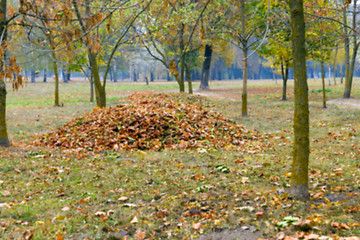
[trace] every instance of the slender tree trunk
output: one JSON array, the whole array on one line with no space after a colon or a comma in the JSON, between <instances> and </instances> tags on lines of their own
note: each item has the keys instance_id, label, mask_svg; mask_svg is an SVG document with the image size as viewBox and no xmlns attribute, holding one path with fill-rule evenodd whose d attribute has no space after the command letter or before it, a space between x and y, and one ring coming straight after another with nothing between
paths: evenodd
<instances>
[{"instance_id":1,"label":"slender tree trunk","mask_svg":"<svg viewBox=\"0 0 360 240\"><path fill-rule=\"evenodd\" d=\"M43 82L45 82L46 84L47 80L47 67L44 68L43 77Z\"/></svg>"},{"instance_id":2,"label":"slender tree trunk","mask_svg":"<svg viewBox=\"0 0 360 240\"><path fill-rule=\"evenodd\" d=\"M343 65L341 65L340 68L340 84L343 84Z\"/></svg>"},{"instance_id":3,"label":"slender tree trunk","mask_svg":"<svg viewBox=\"0 0 360 240\"><path fill-rule=\"evenodd\" d=\"M350 98L351 91L352 79L350 65L350 42L348 30L345 26L344 31L345 33L344 39L345 49L345 83L344 98ZM343 19L344 25L347 26L347 8L345 5L345 0L343 0ZM357 0L354 1L355 6L356 8L356 4ZM352 14L355 15L356 18L356 14ZM355 44L356 46L356 41Z\"/></svg>"},{"instance_id":4,"label":"slender tree trunk","mask_svg":"<svg viewBox=\"0 0 360 240\"><path fill-rule=\"evenodd\" d=\"M90 75L90 102L94 102L94 82L92 72Z\"/></svg>"},{"instance_id":5,"label":"slender tree trunk","mask_svg":"<svg viewBox=\"0 0 360 240\"><path fill-rule=\"evenodd\" d=\"M309 154L309 117L308 94L308 90L306 68L305 30L304 12L303 5L303 0L289 0L289 3L291 15L291 21L293 50L292 55L293 57L295 89L295 100L294 123L294 134L293 157L291 176L291 191L295 198L304 201L309 200L308 176Z\"/></svg>"},{"instance_id":6,"label":"slender tree trunk","mask_svg":"<svg viewBox=\"0 0 360 240\"><path fill-rule=\"evenodd\" d=\"M3 146L7 147L10 146L10 142L8 138L6 120L6 96L7 92L6 91L6 87L5 83L1 77L0 79L0 147ZM2 9L0 9L0 12L2 12ZM1 18L0 16L0 20L1 22ZM3 2L2 0L1 4Z\"/></svg>"},{"instance_id":7,"label":"slender tree trunk","mask_svg":"<svg viewBox=\"0 0 360 240\"><path fill-rule=\"evenodd\" d=\"M186 63L185 65L186 71L186 77L188 84L188 88L189 94L193 94L193 89L192 85L191 72L189 67Z\"/></svg>"},{"instance_id":8,"label":"slender tree trunk","mask_svg":"<svg viewBox=\"0 0 360 240\"><path fill-rule=\"evenodd\" d=\"M154 82L154 72L152 71L150 71L150 82Z\"/></svg>"},{"instance_id":9,"label":"slender tree trunk","mask_svg":"<svg viewBox=\"0 0 360 240\"><path fill-rule=\"evenodd\" d=\"M242 116L245 117L248 115L247 92L247 85L248 69L247 43L246 41L242 41L243 60L243 80L242 99ZM245 9L245 0L241 0L241 17L242 31L242 35L245 36L246 34L246 30L245 26L246 22Z\"/></svg>"},{"instance_id":10,"label":"slender tree trunk","mask_svg":"<svg viewBox=\"0 0 360 240\"><path fill-rule=\"evenodd\" d=\"M329 63L328 69L329 77L328 78L329 86L331 86L331 68Z\"/></svg>"},{"instance_id":11,"label":"slender tree trunk","mask_svg":"<svg viewBox=\"0 0 360 240\"><path fill-rule=\"evenodd\" d=\"M31 68L31 83L35 83L36 75L35 69L33 68Z\"/></svg>"},{"instance_id":12,"label":"slender tree trunk","mask_svg":"<svg viewBox=\"0 0 360 240\"><path fill-rule=\"evenodd\" d=\"M53 67L55 82L54 99L54 106L60 106L59 97L59 81L58 68L56 54L53 50L52 54L53 62Z\"/></svg>"},{"instance_id":13,"label":"slender tree trunk","mask_svg":"<svg viewBox=\"0 0 360 240\"><path fill-rule=\"evenodd\" d=\"M281 70L283 82L282 99L282 101L286 101L287 99L287 95L286 97L287 91L287 85L289 69L288 63L285 63L285 68L284 70L284 65L282 62L281 66Z\"/></svg>"},{"instance_id":14,"label":"slender tree trunk","mask_svg":"<svg viewBox=\"0 0 360 240\"><path fill-rule=\"evenodd\" d=\"M333 75L334 75L333 77L334 85L338 84L336 82L336 73L337 63L336 65L337 60L338 48L338 43L336 46L334 59L333 66Z\"/></svg>"},{"instance_id":15,"label":"slender tree trunk","mask_svg":"<svg viewBox=\"0 0 360 240\"><path fill-rule=\"evenodd\" d=\"M6 85L4 79L5 78L0 78L0 147L8 147L10 146L10 142L8 137L6 119L6 94L7 96ZM4 33L3 38L3 42L2 40L1 44L5 49L6 50L6 46L5 43L7 39L7 28L6 30L7 24L6 16L7 8L7 1L5 0L1 0L0 3L0 33ZM4 55L0 56L0 70L4 69L3 68L4 63L3 59L5 59L6 53L6 51L2 51Z\"/></svg>"},{"instance_id":16,"label":"slender tree trunk","mask_svg":"<svg viewBox=\"0 0 360 240\"><path fill-rule=\"evenodd\" d=\"M248 65L247 52L247 48L245 47L243 47L243 80L242 97L242 116L245 117L248 115L247 92L247 79L248 69L247 71Z\"/></svg>"},{"instance_id":17,"label":"slender tree trunk","mask_svg":"<svg viewBox=\"0 0 360 240\"><path fill-rule=\"evenodd\" d=\"M6 119L6 94L7 96L6 86L4 78L0 78L0 146L4 147L8 147L10 146L10 142L8 137ZM0 34L4 33L3 38L1 44L4 49L3 50L3 55L0 56L0 72L3 68L4 62L4 60L6 56L6 47L5 43L7 40L7 21L6 17L7 9L7 1L5 0L1 0L0 3Z\"/></svg>"},{"instance_id":18,"label":"slender tree trunk","mask_svg":"<svg viewBox=\"0 0 360 240\"><path fill-rule=\"evenodd\" d=\"M119 81L118 80L117 68L116 61L114 61L113 68L113 81L115 82Z\"/></svg>"},{"instance_id":19,"label":"slender tree trunk","mask_svg":"<svg viewBox=\"0 0 360 240\"><path fill-rule=\"evenodd\" d=\"M198 87L202 90L210 89L209 88L209 80L211 63L212 55L212 49L211 45L206 45L204 55L205 59L203 63L201 79L200 87Z\"/></svg>"},{"instance_id":20,"label":"slender tree trunk","mask_svg":"<svg viewBox=\"0 0 360 240\"><path fill-rule=\"evenodd\" d=\"M323 104L323 108L327 108L326 103L326 97L325 82L325 77L324 66L324 62L321 62L321 68L322 84L322 96Z\"/></svg>"}]
</instances>

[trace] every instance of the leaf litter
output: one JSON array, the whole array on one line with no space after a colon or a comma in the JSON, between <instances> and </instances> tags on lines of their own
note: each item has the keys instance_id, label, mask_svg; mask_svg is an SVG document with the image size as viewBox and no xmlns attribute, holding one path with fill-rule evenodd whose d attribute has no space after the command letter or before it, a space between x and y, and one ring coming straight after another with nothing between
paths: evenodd
<instances>
[{"instance_id":1,"label":"leaf litter","mask_svg":"<svg viewBox=\"0 0 360 240\"><path fill-rule=\"evenodd\" d=\"M47 133L34 141L35 145L72 149L83 149L97 152L107 150L129 150L133 149L146 150L179 149L194 149L219 148L234 149L246 146L250 152L258 152L263 138L259 132L245 129L245 127L226 118L220 113L213 111L206 107L206 98L198 96L189 96L182 94L152 94L136 93L127 97L129 103L105 108L95 108L92 112L80 117L76 118L53 132Z\"/></svg>"}]
</instances>

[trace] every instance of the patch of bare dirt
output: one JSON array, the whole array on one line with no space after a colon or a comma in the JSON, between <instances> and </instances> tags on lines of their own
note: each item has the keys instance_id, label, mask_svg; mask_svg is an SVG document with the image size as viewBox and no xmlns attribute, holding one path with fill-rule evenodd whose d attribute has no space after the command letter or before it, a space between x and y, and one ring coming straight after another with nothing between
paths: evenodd
<instances>
[{"instance_id":1,"label":"patch of bare dirt","mask_svg":"<svg viewBox=\"0 0 360 240\"><path fill-rule=\"evenodd\" d=\"M233 239L242 240L252 240L263 239L264 235L259 232L254 232L250 230L252 229L238 229L234 230L227 230L219 232L215 232L210 234L203 235L198 238L200 240L235 240Z\"/></svg>"},{"instance_id":2,"label":"patch of bare dirt","mask_svg":"<svg viewBox=\"0 0 360 240\"><path fill-rule=\"evenodd\" d=\"M330 100L327 102L329 105L333 105L338 106L344 108L351 108L360 109L360 99L332 99L334 100Z\"/></svg>"}]
</instances>

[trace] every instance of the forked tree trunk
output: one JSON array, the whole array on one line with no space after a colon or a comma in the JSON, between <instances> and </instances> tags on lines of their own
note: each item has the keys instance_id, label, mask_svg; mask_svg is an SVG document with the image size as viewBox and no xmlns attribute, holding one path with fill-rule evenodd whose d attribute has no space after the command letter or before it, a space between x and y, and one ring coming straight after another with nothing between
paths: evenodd
<instances>
[{"instance_id":1,"label":"forked tree trunk","mask_svg":"<svg viewBox=\"0 0 360 240\"><path fill-rule=\"evenodd\" d=\"M97 106L101 108L106 107L106 95L104 87L102 85L101 80L99 74L98 64L97 61L96 54L91 52L91 50L89 50L89 56L91 64L90 63L95 89L95 93Z\"/></svg>"},{"instance_id":2,"label":"forked tree trunk","mask_svg":"<svg viewBox=\"0 0 360 240\"><path fill-rule=\"evenodd\" d=\"M296 199L304 201L309 200L308 176L309 154L309 118L308 95L308 90L306 70L305 29L304 13L303 4L303 0L289 0L289 3L291 15L291 23L293 48L292 55L293 57L295 89L294 133L293 157L291 173L291 192Z\"/></svg>"},{"instance_id":3,"label":"forked tree trunk","mask_svg":"<svg viewBox=\"0 0 360 240\"><path fill-rule=\"evenodd\" d=\"M206 45L204 55L205 59L203 63L201 81L199 89L203 90L209 89L209 82L210 70L212 55L212 49L211 45Z\"/></svg>"},{"instance_id":4,"label":"forked tree trunk","mask_svg":"<svg viewBox=\"0 0 360 240\"><path fill-rule=\"evenodd\" d=\"M326 103L326 97L325 82L325 77L324 66L324 62L321 62L321 68L322 84L322 94L323 108L327 108Z\"/></svg>"}]
</instances>

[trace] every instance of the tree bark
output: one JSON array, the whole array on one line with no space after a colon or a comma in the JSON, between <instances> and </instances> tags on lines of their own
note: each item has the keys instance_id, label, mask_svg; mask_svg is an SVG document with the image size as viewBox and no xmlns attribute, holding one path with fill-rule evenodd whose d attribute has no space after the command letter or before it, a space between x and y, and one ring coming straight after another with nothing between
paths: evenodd
<instances>
[{"instance_id":1,"label":"tree bark","mask_svg":"<svg viewBox=\"0 0 360 240\"><path fill-rule=\"evenodd\" d=\"M56 58L56 54L55 51L52 51L53 64L53 68L55 80L54 100L54 106L60 106L59 97L59 82L58 67Z\"/></svg>"},{"instance_id":2,"label":"tree bark","mask_svg":"<svg viewBox=\"0 0 360 240\"><path fill-rule=\"evenodd\" d=\"M211 63L212 55L212 49L211 45L206 44L205 51L204 55L205 59L203 63L201 79L200 87L198 87L202 90L210 89L209 88L209 80Z\"/></svg>"},{"instance_id":3,"label":"tree bark","mask_svg":"<svg viewBox=\"0 0 360 240\"><path fill-rule=\"evenodd\" d=\"M285 68L284 70L284 65L282 62L281 66L281 70L283 82L282 99L282 101L286 101L287 99L286 92L287 94L287 83L289 71L289 64L287 63L285 63Z\"/></svg>"},{"instance_id":4,"label":"tree bark","mask_svg":"<svg viewBox=\"0 0 360 240\"><path fill-rule=\"evenodd\" d=\"M43 71L44 71L43 74L43 82L45 82L46 84L47 80L47 67L45 67Z\"/></svg>"},{"instance_id":5,"label":"tree bark","mask_svg":"<svg viewBox=\"0 0 360 240\"><path fill-rule=\"evenodd\" d=\"M31 83L35 83L36 75L35 69L33 68L31 68Z\"/></svg>"},{"instance_id":6,"label":"tree bark","mask_svg":"<svg viewBox=\"0 0 360 240\"><path fill-rule=\"evenodd\" d=\"M245 117L248 115L247 92L247 81L248 69L247 43L245 39L244 38L242 42L243 60L243 79L242 98L242 116ZM245 8L245 0L241 0L241 15L242 33L244 37L246 33L245 23L246 25Z\"/></svg>"},{"instance_id":7,"label":"tree bark","mask_svg":"<svg viewBox=\"0 0 360 240\"><path fill-rule=\"evenodd\" d=\"M6 119L6 96L7 92L6 89L6 85L3 78L0 78L0 146L6 147L10 147L10 142L8 137ZM3 37L3 41L1 43L2 47L6 47L5 42L7 39L7 22L6 18L7 6L7 1L5 0L1 0L0 5L0 33L4 33ZM3 68L6 51L4 51L4 55L0 56L1 58L0 65L2 71Z\"/></svg>"},{"instance_id":8,"label":"tree bark","mask_svg":"<svg viewBox=\"0 0 360 240\"><path fill-rule=\"evenodd\" d=\"M344 98L350 98L351 96L351 92L353 76L354 69L356 58L358 48L357 37L356 38L357 33L353 33L353 52L350 63L350 41L347 28L345 28L345 69L345 83ZM357 28L356 14L355 12L353 15L352 24L352 28L355 29ZM345 26L346 24L347 18L346 9L347 9L344 5L343 15L343 19ZM355 11L356 12L357 2L357 0L354 0L353 3Z\"/></svg>"},{"instance_id":9,"label":"tree bark","mask_svg":"<svg viewBox=\"0 0 360 240\"><path fill-rule=\"evenodd\" d=\"M304 201L309 200L308 174L309 156L309 117L308 94L308 90L306 68L305 30L304 12L303 5L303 0L290 0L289 3L291 15L292 41L293 46L292 47L293 63L295 87L295 100L294 123L294 134L293 157L291 175L291 192L296 199Z\"/></svg>"},{"instance_id":10,"label":"tree bark","mask_svg":"<svg viewBox=\"0 0 360 240\"><path fill-rule=\"evenodd\" d=\"M188 88L189 94L193 94L193 89L192 85L191 72L189 67L188 64L185 64L186 72L186 77L188 84Z\"/></svg>"},{"instance_id":11,"label":"tree bark","mask_svg":"<svg viewBox=\"0 0 360 240\"><path fill-rule=\"evenodd\" d=\"M325 82L325 77L324 66L324 62L321 62L321 68L322 84L322 95L323 107L324 109L327 108L326 103L326 97Z\"/></svg>"},{"instance_id":12,"label":"tree bark","mask_svg":"<svg viewBox=\"0 0 360 240\"><path fill-rule=\"evenodd\" d=\"M336 59L337 60L338 49L338 45L337 43L336 47L334 59L333 66L333 77L334 85L338 84L336 82L336 70L337 66L336 61L337 63ZM330 76L329 77L330 79Z\"/></svg>"}]
</instances>

